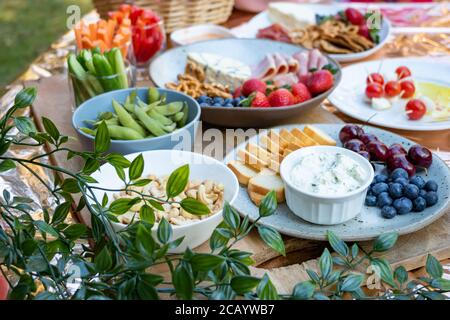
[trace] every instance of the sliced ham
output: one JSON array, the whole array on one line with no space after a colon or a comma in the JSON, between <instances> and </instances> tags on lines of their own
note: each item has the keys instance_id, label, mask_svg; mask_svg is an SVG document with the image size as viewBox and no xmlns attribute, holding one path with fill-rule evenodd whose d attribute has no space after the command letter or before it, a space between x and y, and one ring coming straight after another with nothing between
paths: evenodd
<instances>
[{"instance_id":1,"label":"sliced ham","mask_svg":"<svg viewBox=\"0 0 450 320\"><path fill-rule=\"evenodd\" d=\"M289 68L288 73L295 73L297 72L299 68L299 64L297 60L291 56L284 55L284 56L287 61Z\"/></svg>"},{"instance_id":2,"label":"sliced ham","mask_svg":"<svg viewBox=\"0 0 450 320\"><path fill-rule=\"evenodd\" d=\"M289 31L281 25L279 24L272 24L272 25L266 28L260 29L257 33L257 38L263 38L278 41L290 43L292 42L290 37L289 35Z\"/></svg>"},{"instance_id":3,"label":"sliced ham","mask_svg":"<svg viewBox=\"0 0 450 320\"><path fill-rule=\"evenodd\" d=\"M321 55L320 51L318 49L314 49L309 51L308 60L308 70L315 69L317 69L319 59Z\"/></svg>"},{"instance_id":4,"label":"sliced ham","mask_svg":"<svg viewBox=\"0 0 450 320\"><path fill-rule=\"evenodd\" d=\"M259 62L258 65L255 66L252 71L252 78L256 78L262 80L269 79L276 75L277 72L275 60L271 54L267 54L264 58L264 59Z\"/></svg>"},{"instance_id":5,"label":"sliced ham","mask_svg":"<svg viewBox=\"0 0 450 320\"><path fill-rule=\"evenodd\" d=\"M298 71L297 74L299 76L306 75L308 72L308 51L302 51L293 55L294 58L298 61L299 65Z\"/></svg>"},{"instance_id":6,"label":"sliced ham","mask_svg":"<svg viewBox=\"0 0 450 320\"><path fill-rule=\"evenodd\" d=\"M279 53L274 53L273 56L275 62L276 68L276 74L278 75L287 73L289 70L289 66L287 61L288 60Z\"/></svg>"},{"instance_id":7,"label":"sliced ham","mask_svg":"<svg viewBox=\"0 0 450 320\"><path fill-rule=\"evenodd\" d=\"M321 57L320 55L318 62L317 69L322 69L324 66L328 64L328 62L327 58L323 55L321 53Z\"/></svg>"}]
</instances>

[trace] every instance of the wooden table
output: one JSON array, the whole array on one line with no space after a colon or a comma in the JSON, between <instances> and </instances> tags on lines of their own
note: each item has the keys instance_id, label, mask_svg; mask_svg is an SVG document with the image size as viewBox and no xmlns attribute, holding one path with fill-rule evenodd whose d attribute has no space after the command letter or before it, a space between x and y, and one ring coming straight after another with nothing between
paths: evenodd
<instances>
[{"instance_id":1,"label":"wooden table","mask_svg":"<svg viewBox=\"0 0 450 320\"><path fill-rule=\"evenodd\" d=\"M237 244L237 248L254 253L255 266L252 270L254 274L259 275L267 271L274 281L280 292L288 292L292 289L292 285L300 281L306 280L305 267L316 269L316 263L314 258L318 257L327 243L288 237L284 237L286 247L287 257L281 257L263 243L256 234L252 233L244 240ZM418 232L400 237L398 242L394 249L384 255L394 265L403 264L407 270L413 270L423 266L427 254L431 253L441 260L450 258L450 211L436 222ZM71 125L71 99L69 95L68 82L65 76L60 75L40 80L26 85L37 85L39 94L32 108L37 124L42 127L39 119L43 116L51 118L60 129L61 133L72 136L77 136ZM444 150L450 150L450 130L446 131L421 133L410 131L402 131L398 133L432 148L439 147ZM356 121L336 112L329 112L322 106L306 114L290 120L289 123L339 123ZM233 27L248 20L254 15L235 11L225 26ZM62 155L51 159L55 163L73 170L79 170L81 163L74 161L69 161ZM70 141L70 148L81 150L87 148L78 141ZM203 143L201 139L196 141L197 147L202 149ZM209 246L205 243L198 250L207 251ZM362 246L369 246L371 242L365 242ZM147 85L150 83L139 83L139 85Z\"/></svg>"}]
</instances>

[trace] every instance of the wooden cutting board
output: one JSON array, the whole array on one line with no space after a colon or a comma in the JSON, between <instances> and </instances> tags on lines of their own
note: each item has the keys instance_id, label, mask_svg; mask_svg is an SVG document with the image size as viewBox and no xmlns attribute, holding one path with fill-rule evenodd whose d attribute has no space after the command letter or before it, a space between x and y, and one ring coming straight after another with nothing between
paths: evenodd
<instances>
[{"instance_id":1,"label":"wooden cutting board","mask_svg":"<svg viewBox=\"0 0 450 320\"><path fill-rule=\"evenodd\" d=\"M289 292L292 288L292 284L306 280L305 267L311 268L315 266L315 260L321 253L326 244L325 242L300 239L284 236L287 256L282 257L268 247L261 241L255 231L235 246L240 249L251 252L256 263L252 270L255 276L267 271L281 293ZM441 260L445 259L450 257L450 211L442 218L420 231L400 237L396 246L384 256L395 266L401 264L409 271L425 265L426 254L431 253ZM72 102L66 76L60 75L42 79L38 82L31 82L25 85L30 86L36 86L38 90L37 98L32 107L32 111L38 126L42 129L41 117L47 117L53 120L63 134L77 138L76 133L71 124L72 110ZM340 119L324 109L320 107L304 115L300 115L286 123L343 123ZM50 159L58 165L76 171L80 169L80 162L75 160L67 161L64 153ZM71 140L69 144L71 149L82 150L86 148L77 140ZM203 145L200 134L196 142L196 150L202 150ZM196 250L202 251L208 251L208 244L206 242ZM371 242L364 242L362 246L370 246ZM231 146L224 146L225 151L228 152ZM206 123L202 128L211 128ZM140 83L142 87L150 83Z\"/></svg>"}]
</instances>

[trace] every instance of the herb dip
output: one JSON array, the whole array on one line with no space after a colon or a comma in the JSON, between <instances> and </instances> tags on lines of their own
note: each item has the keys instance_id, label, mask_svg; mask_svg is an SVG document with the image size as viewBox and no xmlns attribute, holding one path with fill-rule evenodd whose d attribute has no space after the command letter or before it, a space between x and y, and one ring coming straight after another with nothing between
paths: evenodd
<instances>
[{"instance_id":1,"label":"herb dip","mask_svg":"<svg viewBox=\"0 0 450 320\"><path fill-rule=\"evenodd\" d=\"M293 185L299 189L304 191L321 195L343 195L357 189L362 186L367 175L361 167L356 161L349 157L340 153L320 152L322 153L311 153L300 158L298 162L293 168L290 175L290 179Z\"/></svg>"}]
</instances>

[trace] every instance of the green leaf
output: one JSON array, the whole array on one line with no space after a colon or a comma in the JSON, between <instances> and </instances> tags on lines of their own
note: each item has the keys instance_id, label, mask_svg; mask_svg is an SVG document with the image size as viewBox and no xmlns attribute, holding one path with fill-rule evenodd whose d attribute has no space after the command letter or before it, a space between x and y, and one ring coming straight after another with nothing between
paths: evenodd
<instances>
[{"instance_id":1,"label":"green leaf","mask_svg":"<svg viewBox=\"0 0 450 320\"><path fill-rule=\"evenodd\" d=\"M9 159L3 160L5 161L0 162L0 172L3 172L16 168L16 164L11 160Z\"/></svg>"},{"instance_id":2,"label":"green leaf","mask_svg":"<svg viewBox=\"0 0 450 320\"><path fill-rule=\"evenodd\" d=\"M209 214L210 213L210 209L204 204L197 200L193 198L188 197L183 199L180 203L181 207L189 213L191 214L200 216Z\"/></svg>"},{"instance_id":3,"label":"green leaf","mask_svg":"<svg viewBox=\"0 0 450 320\"><path fill-rule=\"evenodd\" d=\"M166 193L168 198L172 198L180 194L185 188L188 182L189 176L189 165L187 164L178 168L174 171L171 174L167 182L166 189Z\"/></svg>"},{"instance_id":4,"label":"green leaf","mask_svg":"<svg viewBox=\"0 0 450 320\"><path fill-rule=\"evenodd\" d=\"M212 251L222 248L228 243L229 239L230 238L225 237L217 231L217 228L212 234L209 240L209 244Z\"/></svg>"},{"instance_id":5,"label":"green leaf","mask_svg":"<svg viewBox=\"0 0 450 320\"><path fill-rule=\"evenodd\" d=\"M83 168L82 171L85 174L91 174L98 170L100 166L100 162L99 161L95 159L90 158L88 159L87 159Z\"/></svg>"},{"instance_id":6,"label":"green leaf","mask_svg":"<svg viewBox=\"0 0 450 320\"><path fill-rule=\"evenodd\" d=\"M310 269L306 269L306 271L309 277L314 283L318 283L320 282L320 278L318 274L314 271Z\"/></svg>"},{"instance_id":7,"label":"green leaf","mask_svg":"<svg viewBox=\"0 0 450 320\"><path fill-rule=\"evenodd\" d=\"M103 121L98 125L95 137L95 143L94 141L95 146L95 150L97 153L101 153L105 152L109 149L110 145L110 137L108 129L106 123Z\"/></svg>"},{"instance_id":8,"label":"green leaf","mask_svg":"<svg viewBox=\"0 0 450 320\"><path fill-rule=\"evenodd\" d=\"M120 215L125 213L130 210L131 207L136 204L140 202L142 200L139 198L130 199L126 198L121 198L113 201L110 205L109 209L113 214Z\"/></svg>"},{"instance_id":9,"label":"green leaf","mask_svg":"<svg viewBox=\"0 0 450 320\"><path fill-rule=\"evenodd\" d=\"M395 269L394 274L394 278L401 284L405 283L408 279L408 273L404 267L403 266L399 266Z\"/></svg>"},{"instance_id":10,"label":"green leaf","mask_svg":"<svg viewBox=\"0 0 450 320\"><path fill-rule=\"evenodd\" d=\"M144 160L142 154L139 154L131 163L130 167L129 168L129 176L130 180L135 180L141 177L144 167Z\"/></svg>"},{"instance_id":11,"label":"green leaf","mask_svg":"<svg viewBox=\"0 0 450 320\"><path fill-rule=\"evenodd\" d=\"M343 281L340 286L340 290L344 292L352 292L358 290L361 286L364 279L364 275L353 274L349 274Z\"/></svg>"},{"instance_id":12,"label":"green leaf","mask_svg":"<svg viewBox=\"0 0 450 320\"><path fill-rule=\"evenodd\" d=\"M18 108L24 108L31 105L34 100L36 96L37 91L35 87L27 87L29 88L22 89L15 97L14 106Z\"/></svg>"},{"instance_id":13,"label":"green leaf","mask_svg":"<svg viewBox=\"0 0 450 320\"><path fill-rule=\"evenodd\" d=\"M216 268L220 265L225 261L225 257L217 255L201 253L198 253L193 256L190 260L193 270L198 271L205 271L205 272Z\"/></svg>"},{"instance_id":14,"label":"green leaf","mask_svg":"<svg viewBox=\"0 0 450 320\"><path fill-rule=\"evenodd\" d=\"M127 168L131 165L130 161L123 156L123 155L116 153L112 153L107 155L106 160L109 163L113 166L116 167Z\"/></svg>"},{"instance_id":15,"label":"green leaf","mask_svg":"<svg viewBox=\"0 0 450 320\"><path fill-rule=\"evenodd\" d=\"M354 243L351 248L351 254L353 259L354 259L358 256L359 250L359 248L357 244L355 243Z\"/></svg>"},{"instance_id":16,"label":"green leaf","mask_svg":"<svg viewBox=\"0 0 450 320\"><path fill-rule=\"evenodd\" d=\"M442 290L448 292L450 291L450 280L445 279L441 278L439 279L433 279L430 284L435 288L441 289Z\"/></svg>"},{"instance_id":17,"label":"green leaf","mask_svg":"<svg viewBox=\"0 0 450 320\"><path fill-rule=\"evenodd\" d=\"M137 228L136 239L135 238L137 248L143 253L149 256L151 256L154 251L155 247L155 241L154 241L150 231L144 224L140 223Z\"/></svg>"},{"instance_id":18,"label":"green leaf","mask_svg":"<svg viewBox=\"0 0 450 320\"><path fill-rule=\"evenodd\" d=\"M433 300L447 300L447 297L444 295L438 292L430 291L426 291L422 290L421 289L420 294L428 299Z\"/></svg>"},{"instance_id":19,"label":"green leaf","mask_svg":"<svg viewBox=\"0 0 450 320\"><path fill-rule=\"evenodd\" d=\"M315 290L315 284L310 281L306 281L299 283L294 287L292 295L294 299L300 300L304 300L312 298L313 295Z\"/></svg>"},{"instance_id":20,"label":"green leaf","mask_svg":"<svg viewBox=\"0 0 450 320\"><path fill-rule=\"evenodd\" d=\"M250 292L259 284L260 280L260 279L255 277L249 276L236 276L231 279L231 280L230 284L232 289L238 294L244 294Z\"/></svg>"},{"instance_id":21,"label":"green leaf","mask_svg":"<svg viewBox=\"0 0 450 320\"><path fill-rule=\"evenodd\" d=\"M152 225L155 223L155 216L154 211L151 207L147 205L143 205L140 209L139 214L140 220L144 221Z\"/></svg>"},{"instance_id":22,"label":"green leaf","mask_svg":"<svg viewBox=\"0 0 450 320\"><path fill-rule=\"evenodd\" d=\"M52 224L57 224L63 222L67 217L69 213L71 207L71 203L69 202L65 202L57 206L54 212L52 219Z\"/></svg>"},{"instance_id":23,"label":"green leaf","mask_svg":"<svg viewBox=\"0 0 450 320\"><path fill-rule=\"evenodd\" d=\"M433 256L429 254L428 254L425 267L428 274L433 278L437 279L442 278L443 274L443 268L439 261Z\"/></svg>"},{"instance_id":24,"label":"green leaf","mask_svg":"<svg viewBox=\"0 0 450 320\"><path fill-rule=\"evenodd\" d=\"M49 119L45 117L42 117L42 121L45 131L56 141L58 140L60 136L60 132L59 131L53 122Z\"/></svg>"},{"instance_id":25,"label":"green leaf","mask_svg":"<svg viewBox=\"0 0 450 320\"><path fill-rule=\"evenodd\" d=\"M37 220L35 221L34 222L35 226L42 232L53 236L55 237L59 237L58 232L51 226L45 222L41 220Z\"/></svg>"},{"instance_id":26,"label":"green leaf","mask_svg":"<svg viewBox=\"0 0 450 320\"><path fill-rule=\"evenodd\" d=\"M284 256L285 256L285 248L284 243L280 235L277 230L276 230L271 227L260 225L257 226L257 227L259 235L266 244L276 251Z\"/></svg>"},{"instance_id":27,"label":"green leaf","mask_svg":"<svg viewBox=\"0 0 450 320\"><path fill-rule=\"evenodd\" d=\"M372 259L371 263L374 269L378 274L383 281L393 287L397 287L397 286L394 280L392 269L389 263L386 259L382 258L376 258Z\"/></svg>"},{"instance_id":28,"label":"green leaf","mask_svg":"<svg viewBox=\"0 0 450 320\"><path fill-rule=\"evenodd\" d=\"M33 121L30 117L20 116L14 118L14 123L19 132L20 132L25 135L28 135L33 132L33 133L37 132L36 126L35 125Z\"/></svg>"},{"instance_id":29,"label":"green leaf","mask_svg":"<svg viewBox=\"0 0 450 320\"><path fill-rule=\"evenodd\" d=\"M159 211L163 211L165 210L161 203L155 200L151 199L147 200L153 208L154 208Z\"/></svg>"},{"instance_id":30,"label":"green leaf","mask_svg":"<svg viewBox=\"0 0 450 320\"><path fill-rule=\"evenodd\" d=\"M140 280L142 281L138 281L137 286L137 292L141 300L158 300L159 298L158 294L154 286L146 281Z\"/></svg>"},{"instance_id":31,"label":"green leaf","mask_svg":"<svg viewBox=\"0 0 450 320\"><path fill-rule=\"evenodd\" d=\"M94 259L94 263L96 271L100 272L104 272L107 271L112 268L112 259L109 251L106 246L98 253Z\"/></svg>"},{"instance_id":32,"label":"green leaf","mask_svg":"<svg viewBox=\"0 0 450 320\"><path fill-rule=\"evenodd\" d=\"M272 283L270 279L266 273L258 285L256 291L259 298L259 299L264 300L278 300L279 298L278 294L275 287Z\"/></svg>"},{"instance_id":33,"label":"green leaf","mask_svg":"<svg viewBox=\"0 0 450 320\"><path fill-rule=\"evenodd\" d=\"M264 217L270 216L276 212L277 206L276 192L272 190L264 196L259 207L259 216Z\"/></svg>"},{"instance_id":34,"label":"green leaf","mask_svg":"<svg viewBox=\"0 0 450 320\"><path fill-rule=\"evenodd\" d=\"M396 242L398 237L397 233L391 232L393 233L388 233L382 234L375 239L373 246L373 251L378 252L383 252L388 250L394 246Z\"/></svg>"},{"instance_id":35,"label":"green leaf","mask_svg":"<svg viewBox=\"0 0 450 320\"><path fill-rule=\"evenodd\" d=\"M163 217L159 223L157 230L157 235L158 239L161 243L165 244L169 242L172 236L172 228L169 222Z\"/></svg>"},{"instance_id":36,"label":"green leaf","mask_svg":"<svg viewBox=\"0 0 450 320\"><path fill-rule=\"evenodd\" d=\"M223 209L223 217L225 222L231 229L236 231L239 227L240 222L240 218L238 212L227 202L226 202Z\"/></svg>"},{"instance_id":37,"label":"green leaf","mask_svg":"<svg viewBox=\"0 0 450 320\"><path fill-rule=\"evenodd\" d=\"M119 166L114 166L117 176L123 181L125 182L126 181L125 172L123 168Z\"/></svg>"},{"instance_id":38,"label":"green leaf","mask_svg":"<svg viewBox=\"0 0 450 320\"><path fill-rule=\"evenodd\" d=\"M327 237L330 244L334 251L344 257L348 257L349 249L345 242L339 238L330 230L328 230L327 233Z\"/></svg>"},{"instance_id":39,"label":"green leaf","mask_svg":"<svg viewBox=\"0 0 450 320\"><path fill-rule=\"evenodd\" d=\"M4 141L0 141L0 156L6 153L6 150L7 152L11 144L11 141L6 142Z\"/></svg>"},{"instance_id":40,"label":"green leaf","mask_svg":"<svg viewBox=\"0 0 450 320\"><path fill-rule=\"evenodd\" d=\"M72 241L74 241L82 237L83 236L87 235L87 230L88 232L87 226L83 224L72 224L62 231L64 235Z\"/></svg>"},{"instance_id":41,"label":"green leaf","mask_svg":"<svg viewBox=\"0 0 450 320\"><path fill-rule=\"evenodd\" d=\"M172 275L172 281L178 298L186 300L191 300L193 295L194 283L194 279L192 271L190 265L184 261L181 261L177 266L174 271Z\"/></svg>"},{"instance_id":42,"label":"green leaf","mask_svg":"<svg viewBox=\"0 0 450 320\"><path fill-rule=\"evenodd\" d=\"M148 184L153 181L150 179L141 179L136 181L130 184L133 186L135 186L142 187L148 185Z\"/></svg>"},{"instance_id":43,"label":"green leaf","mask_svg":"<svg viewBox=\"0 0 450 320\"><path fill-rule=\"evenodd\" d=\"M319 260L319 267L321 272L322 278L327 279L329 278L327 277L331 274L333 263L333 261L330 253L326 247Z\"/></svg>"},{"instance_id":44,"label":"green leaf","mask_svg":"<svg viewBox=\"0 0 450 320\"><path fill-rule=\"evenodd\" d=\"M66 192L75 194L80 192L80 190L77 179L72 178L68 178L64 180L61 186L62 190Z\"/></svg>"}]
</instances>

